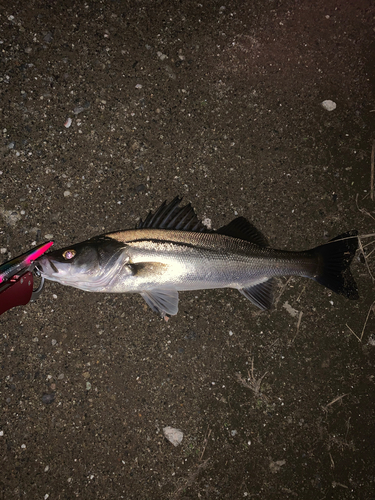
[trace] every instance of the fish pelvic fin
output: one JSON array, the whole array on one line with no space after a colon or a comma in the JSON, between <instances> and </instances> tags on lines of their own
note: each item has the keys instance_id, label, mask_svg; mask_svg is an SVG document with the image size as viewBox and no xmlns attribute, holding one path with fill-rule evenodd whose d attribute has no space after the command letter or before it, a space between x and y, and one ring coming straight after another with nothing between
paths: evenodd
<instances>
[{"instance_id":1,"label":"fish pelvic fin","mask_svg":"<svg viewBox=\"0 0 375 500\"><path fill-rule=\"evenodd\" d=\"M311 251L317 255L319 261L318 274L313 277L314 280L338 294L343 295L349 299L354 300L359 299L357 285L350 271L350 265L358 247L357 231L353 230L342 234L331 240L327 243L317 247Z\"/></svg>"},{"instance_id":2,"label":"fish pelvic fin","mask_svg":"<svg viewBox=\"0 0 375 500\"><path fill-rule=\"evenodd\" d=\"M171 316L176 315L178 311L178 307L179 297L178 292L174 289L160 288L162 289L156 289L148 290L141 292L141 295L152 310L157 313L163 318L167 316Z\"/></svg>"}]
</instances>

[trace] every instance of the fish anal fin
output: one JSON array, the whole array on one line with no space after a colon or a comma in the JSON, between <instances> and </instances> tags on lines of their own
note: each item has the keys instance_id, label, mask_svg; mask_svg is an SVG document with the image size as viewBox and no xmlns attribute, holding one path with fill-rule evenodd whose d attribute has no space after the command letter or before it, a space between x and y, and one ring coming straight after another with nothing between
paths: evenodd
<instances>
[{"instance_id":1,"label":"fish anal fin","mask_svg":"<svg viewBox=\"0 0 375 500\"><path fill-rule=\"evenodd\" d=\"M243 217L238 217L230 222L230 223L218 229L216 233L244 240L260 246L264 247L268 246L268 242L265 236L251 223L247 219Z\"/></svg>"},{"instance_id":2,"label":"fish anal fin","mask_svg":"<svg viewBox=\"0 0 375 500\"><path fill-rule=\"evenodd\" d=\"M255 305L261 309L264 310L270 309L272 307L273 299L273 291L275 282L274 278L270 278L265 281L249 287L245 288L239 290L243 295Z\"/></svg>"},{"instance_id":3,"label":"fish anal fin","mask_svg":"<svg viewBox=\"0 0 375 500\"><path fill-rule=\"evenodd\" d=\"M161 315L162 319L166 317L166 315L172 316L177 314L178 310L178 304L179 298L178 293L175 289L161 288L159 289L146 290L142 292L141 291L141 295L152 310L157 313Z\"/></svg>"}]
</instances>

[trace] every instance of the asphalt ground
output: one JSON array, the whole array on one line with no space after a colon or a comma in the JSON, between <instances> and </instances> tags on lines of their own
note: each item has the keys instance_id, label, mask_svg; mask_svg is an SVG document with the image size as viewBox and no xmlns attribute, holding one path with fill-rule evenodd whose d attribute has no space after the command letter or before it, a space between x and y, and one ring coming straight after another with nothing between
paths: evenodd
<instances>
[{"instance_id":1,"label":"asphalt ground","mask_svg":"<svg viewBox=\"0 0 375 500\"><path fill-rule=\"evenodd\" d=\"M57 249L109 231L131 228L152 209L180 194L216 229L238 215L248 217L268 238L273 247L298 250L316 246L345 231L357 228L363 248L351 265L361 295L359 301L349 301L306 279L280 279L274 309L263 314L234 289L180 293L180 313L165 323L136 295L92 294L49 282L37 302L13 309L0 317L1 376L0 453L0 498L7 499L262 499L374 499L374 381L375 334L372 238L361 237L374 233L374 202L371 197L371 153L374 139L375 85L374 3L370 0L264 1L114 1L60 2L0 0L1 163L0 168L0 261L5 261L52 237ZM162 433L166 425L182 431L183 441L175 448ZM330 111L321 105L329 99L337 106Z\"/></svg>"}]
</instances>

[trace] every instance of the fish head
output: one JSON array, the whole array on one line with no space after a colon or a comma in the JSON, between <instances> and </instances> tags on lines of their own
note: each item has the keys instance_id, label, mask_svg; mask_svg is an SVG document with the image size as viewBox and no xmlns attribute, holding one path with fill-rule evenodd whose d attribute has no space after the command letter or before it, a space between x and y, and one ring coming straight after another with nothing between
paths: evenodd
<instances>
[{"instance_id":1,"label":"fish head","mask_svg":"<svg viewBox=\"0 0 375 500\"><path fill-rule=\"evenodd\" d=\"M55 282L89 291L100 291L105 289L110 283L113 278L119 271L131 274L131 269L126 266L129 259L124 251L124 244L118 242L109 238L103 237L97 237L90 240L48 253L36 260L36 268L44 278Z\"/></svg>"}]
</instances>

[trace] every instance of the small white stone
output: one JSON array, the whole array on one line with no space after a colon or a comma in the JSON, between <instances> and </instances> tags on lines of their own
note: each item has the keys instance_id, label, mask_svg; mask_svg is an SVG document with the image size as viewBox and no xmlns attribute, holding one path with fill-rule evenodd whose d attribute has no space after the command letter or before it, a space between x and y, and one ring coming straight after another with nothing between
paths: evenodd
<instances>
[{"instance_id":1,"label":"small white stone","mask_svg":"<svg viewBox=\"0 0 375 500\"><path fill-rule=\"evenodd\" d=\"M0 437L1 437L5 434L4 433L1 429L0 433Z\"/></svg>"},{"instance_id":2,"label":"small white stone","mask_svg":"<svg viewBox=\"0 0 375 500\"><path fill-rule=\"evenodd\" d=\"M68 118L67 119L64 124L65 128L69 128L70 127L72 123L72 119L70 117Z\"/></svg>"},{"instance_id":3,"label":"small white stone","mask_svg":"<svg viewBox=\"0 0 375 500\"><path fill-rule=\"evenodd\" d=\"M26 449L26 445L24 444L22 444L21 447L22 449Z\"/></svg>"},{"instance_id":4,"label":"small white stone","mask_svg":"<svg viewBox=\"0 0 375 500\"><path fill-rule=\"evenodd\" d=\"M163 52L158 51L157 54L158 58L162 61L165 61L163 60L168 59L168 56L167 55L162 53Z\"/></svg>"},{"instance_id":5,"label":"small white stone","mask_svg":"<svg viewBox=\"0 0 375 500\"><path fill-rule=\"evenodd\" d=\"M203 225L204 225L209 229L213 228L212 227L212 223L211 219L206 217L202 221Z\"/></svg>"},{"instance_id":6,"label":"small white stone","mask_svg":"<svg viewBox=\"0 0 375 500\"><path fill-rule=\"evenodd\" d=\"M2 254L6 254L7 252L7 248L4 247L0 249L0 253Z\"/></svg>"},{"instance_id":7,"label":"small white stone","mask_svg":"<svg viewBox=\"0 0 375 500\"><path fill-rule=\"evenodd\" d=\"M55 294L53 294L53 298L56 299L57 299L57 295Z\"/></svg>"},{"instance_id":8,"label":"small white stone","mask_svg":"<svg viewBox=\"0 0 375 500\"><path fill-rule=\"evenodd\" d=\"M44 472L48 472L49 470L49 466L47 465L44 470Z\"/></svg>"},{"instance_id":9,"label":"small white stone","mask_svg":"<svg viewBox=\"0 0 375 500\"><path fill-rule=\"evenodd\" d=\"M135 87L135 88L140 89L142 88L142 85L141 84L137 84Z\"/></svg>"},{"instance_id":10,"label":"small white stone","mask_svg":"<svg viewBox=\"0 0 375 500\"><path fill-rule=\"evenodd\" d=\"M335 102L331 100L324 100L321 104L324 109L328 111L332 111L336 109L337 106Z\"/></svg>"},{"instance_id":11,"label":"small white stone","mask_svg":"<svg viewBox=\"0 0 375 500\"><path fill-rule=\"evenodd\" d=\"M229 333L230 336L233 336L233 331L230 330Z\"/></svg>"},{"instance_id":12,"label":"small white stone","mask_svg":"<svg viewBox=\"0 0 375 500\"><path fill-rule=\"evenodd\" d=\"M64 197L68 197L71 196L71 192L69 190L65 190L67 191L64 191Z\"/></svg>"},{"instance_id":13,"label":"small white stone","mask_svg":"<svg viewBox=\"0 0 375 500\"><path fill-rule=\"evenodd\" d=\"M181 430L173 428L169 426L163 428L164 437L165 436L174 446L178 446L182 442L183 438L183 433Z\"/></svg>"},{"instance_id":14,"label":"small white stone","mask_svg":"<svg viewBox=\"0 0 375 500\"><path fill-rule=\"evenodd\" d=\"M49 240L53 239L53 235L48 233L48 234L45 235L45 237L48 241Z\"/></svg>"}]
</instances>

